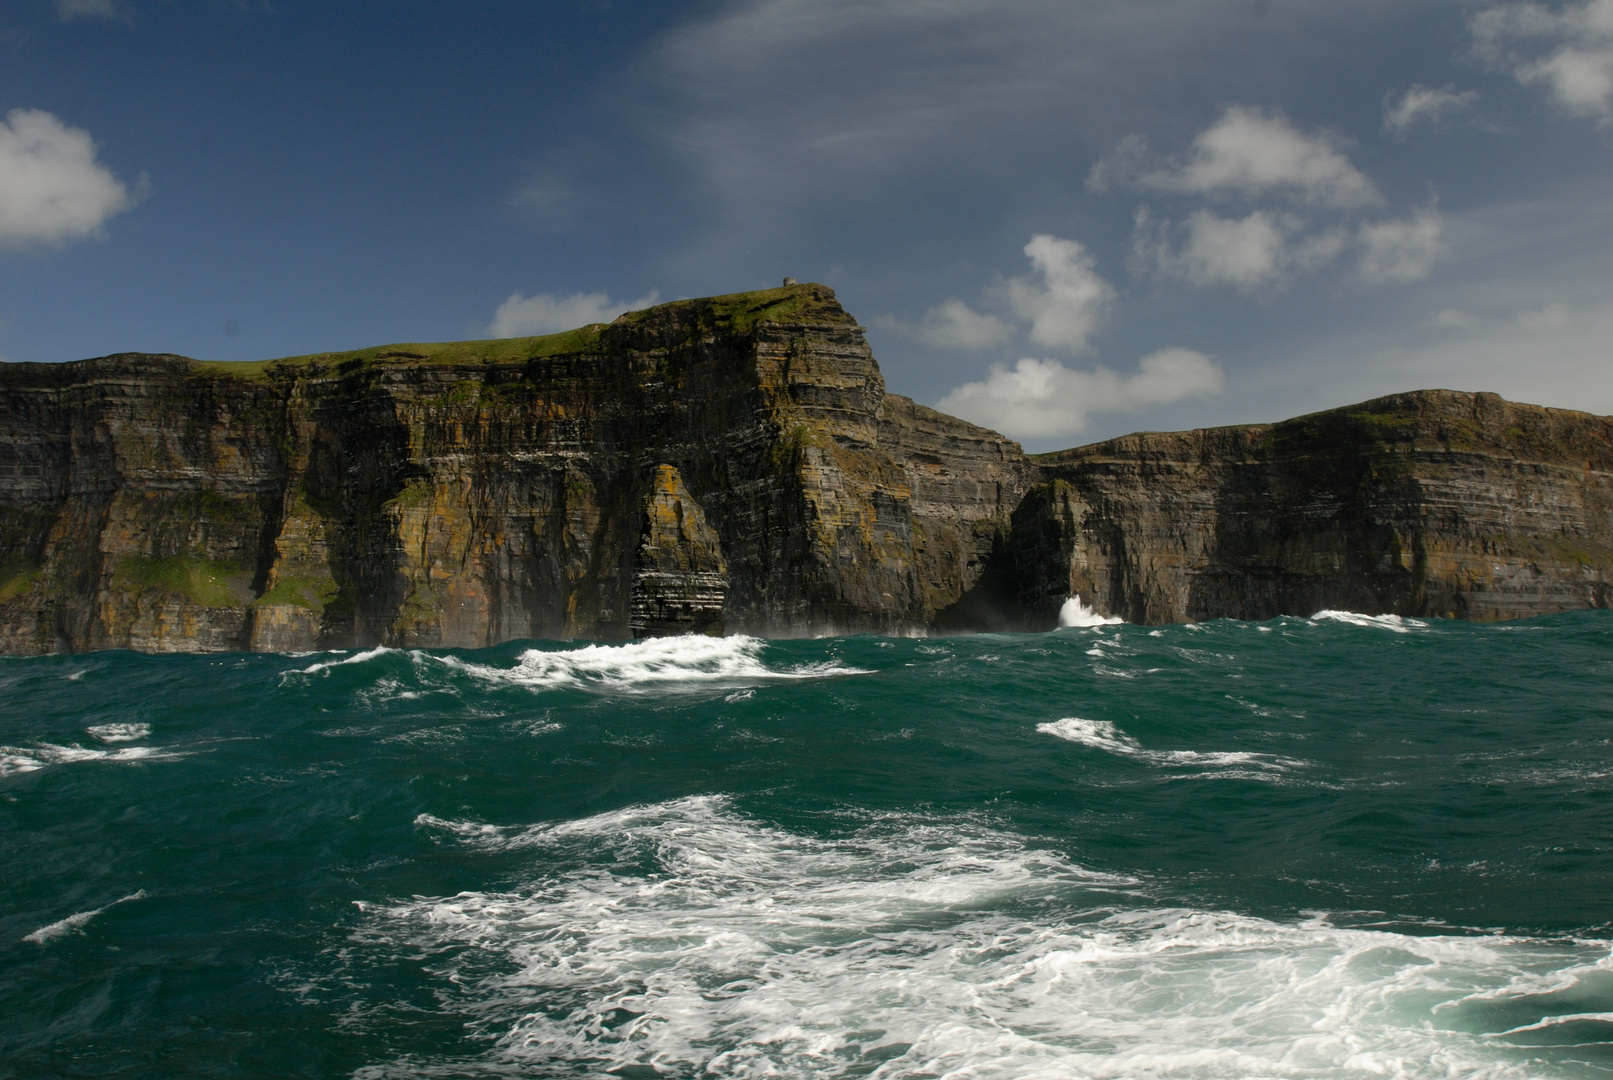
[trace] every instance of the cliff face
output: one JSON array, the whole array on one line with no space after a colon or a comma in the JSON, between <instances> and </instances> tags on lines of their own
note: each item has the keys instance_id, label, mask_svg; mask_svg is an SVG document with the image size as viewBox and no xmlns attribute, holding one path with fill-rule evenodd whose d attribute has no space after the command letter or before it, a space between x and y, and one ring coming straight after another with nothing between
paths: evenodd
<instances>
[{"instance_id":1,"label":"cliff face","mask_svg":"<svg viewBox=\"0 0 1613 1080\"><path fill-rule=\"evenodd\" d=\"M0 650L16 653L127 647L146 651L293 650L375 644L475 647L520 637L614 637L685 630L797 634L836 631L920 632L977 581L1028 481L1020 448L994 434L889 395L860 329L821 285L662 305L603 325L545 338L383 348L257 364L203 364L172 356L124 355L72 364L0 366Z\"/></svg>"},{"instance_id":2,"label":"cliff face","mask_svg":"<svg viewBox=\"0 0 1613 1080\"><path fill-rule=\"evenodd\" d=\"M292 650L373 645L477 647L517 638L607 638L682 632L781 634L1049 628L1068 595L1137 623L1304 614L1325 608L1498 619L1613 603L1613 419L1445 391L1410 393L1272 425L1132 436L1030 459L1003 437L888 393L860 329L822 285L672 303L552 337L369 349L255 364L204 364L174 356L126 355L62 365L0 365L0 650L11 654L127 647L147 651Z\"/></svg>"},{"instance_id":3,"label":"cliff face","mask_svg":"<svg viewBox=\"0 0 1613 1080\"><path fill-rule=\"evenodd\" d=\"M1613 599L1613 418L1506 402L1495 395L1422 390L1272 425L1129 436L1035 459L1040 477L1015 515L1000 588L1027 620L1046 622L1062 597L1074 593L1129 621L1155 623L1226 617L1253 619L1331 609L1498 620L1609 604Z\"/></svg>"}]
</instances>

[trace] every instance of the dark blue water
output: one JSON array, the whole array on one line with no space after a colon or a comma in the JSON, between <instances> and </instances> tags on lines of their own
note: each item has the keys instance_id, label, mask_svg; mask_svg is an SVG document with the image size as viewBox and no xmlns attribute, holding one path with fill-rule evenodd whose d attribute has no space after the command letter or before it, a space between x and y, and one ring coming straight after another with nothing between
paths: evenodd
<instances>
[{"instance_id":1,"label":"dark blue water","mask_svg":"<svg viewBox=\"0 0 1613 1080\"><path fill-rule=\"evenodd\" d=\"M1605 1076L1613 1063L1613 613L1590 612L1501 625L1338 618L937 639L678 639L612 646L525 642L477 652L155 657L121 654L0 660L0 1077L362 1076L1413 1077Z\"/></svg>"}]
</instances>

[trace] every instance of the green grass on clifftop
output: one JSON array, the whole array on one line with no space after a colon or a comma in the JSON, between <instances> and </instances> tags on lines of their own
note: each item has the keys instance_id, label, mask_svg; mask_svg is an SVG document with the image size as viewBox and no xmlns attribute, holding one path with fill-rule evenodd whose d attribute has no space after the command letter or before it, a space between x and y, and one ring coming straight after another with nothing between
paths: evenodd
<instances>
[{"instance_id":1,"label":"green grass on clifftop","mask_svg":"<svg viewBox=\"0 0 1613 1080\"><path fill-rule=\"evenodd\" d=\"M222 374L245 378L265 378L277 367L300 367L315 364L338 369L351 364L403 363L448 365L490 363L514 363L542 357L598 352L600 334L606 324L591 324L580 328L544 336L435 343L399 343L346 351L319 353L261 361L207 361L198 363L198 370L212 374Z\"/></svg>"},{"instance_id":2,"label":"green grass on clifftop","mask_svg":"<svg viewBox=\"0 0 1613 1080\"><path fill-rule=\"evenodd\" d=\"M265 379L277 371L314 365L339 370L353 365L366 366L391 363L452 365L514 363L546 357L600 353L603 333L607 324L596 323L550 335L435 343L398 343L347 351L318 353L259 361L202 361L197 364L198 372L250 379ZM834 298L828 289L811 283L690 300L679 300L624 314L620 320L631 325L682 307L711 319L730 332L745 333L761 322L781 322Z\"/></svg>"}]
</instances>

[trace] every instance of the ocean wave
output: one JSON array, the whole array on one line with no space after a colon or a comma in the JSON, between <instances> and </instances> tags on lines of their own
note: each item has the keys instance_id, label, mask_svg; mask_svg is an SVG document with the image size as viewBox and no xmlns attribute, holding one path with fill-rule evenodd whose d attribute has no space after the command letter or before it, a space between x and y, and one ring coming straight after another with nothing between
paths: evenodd
<instances>
[{"instance_id":1,"label":"ocean wave","mask_svg":"<svg viewBox=\"0 0 1613 1080\"><path fill-rule=\"evenodd\" d=\"M296 669L296 673L305 674L317 674L336 667L363 663L391 653L401 651L382 645L334 660L323 660L301 669Z\"/></svg>"},{"instance_id":2,"label":"ocean wave","mask_svg":"<svg viewBox=\"0 0 1613 1080\"><path fill-rule=\"evenodd\" d=\"M124 763L178 758L185 755L152 747L129 747L116 750L104 750L44 743L28 747L0 746L0 777L36 771L54 765L94 762L107 762Z\"/></svg>"},{"instance_id":3,"label":"ocean wave","mask_svg":"<svg viewBox=\"0 0 1613 1080\"><path fill-rule=\"evenodd\" d=\"M1340 622L1357 626L1383 629L1398 633L1409 633L1415 630L1428 630L1428 623L1412 618L1408 618L1392 614L1375 615L1367 615L1341 610L1326 609L1313 614L1307 618L1311 623L1322 622Z\"/></svg>"},{"instance_id":4,"label":"ocean wave","mask_svg":"<svg viewBox=\"0 0 1613 1080\"><path fill-rule=\"evenodd\" d=\"M699 797L520 830L432 819L423 824L472 847L505 850L513 837L540 838L545 849L528 888L364 904L345 961L387 963L401 951L430 956L437 998L491 1046L479 1065L491 1073L759 1076L992 1077L1471 1077L1538 1076L1538 1047L1517 1024L1452 1023L1448 1008L1542 970L1574 973L1609 943L1414 934L1335 927L1325 916L1287 923L1231 913L1139 905L1135 883L1098 874L982 822L878 819L831 838L802 835L749 819L720 797ZM412 1057L359 1070L359 1077L442 1075L470 1064Z\"/></svg>"},{"instance_id":5,"label":"ocean wave","mask_svg":"<svg viewBox=\"0 0 1613 1080\"><path fill-rule=\"evenodd\" d=\"M23 941L43 945L72 933L82 933L85 925L114 906L146 898L147 894L143 889L131 894L127 895L100 908L78 913L38 929L24 937Z\"/></svg>"},{"instance_id":6,"label":"ocean wave","mask_svg":"<svg viewBox=\"0 0 1613 1080\"><path fill-rule=\"evenodd\" d=\"M689 635L678 637L656 638L617 645L593 645L558 651L530 649L521 653L513 668L500 668L448 656L434 657L439 662L490 682L513 684L535 689L598 687L620 690L654 686L803 679L865 674L870 672L831 661L804 664L782 669L769 668L761 659L768 642L747 636L715 637Z\"/></svg>"},{"instance_id":7,"label":"ocean wave","mask_svg":"<svg viewBox=\"0 0 1613 1080\"><path fill-rule=\"evenodd\" d=\"M1204 752L1185 750L1147 750L1135 739L1123 733L1111 722L1070 717L1037 725L1038 732L1095 749L1165 767L1203 767L1234 771L1217 774L1232 778L1267 778L1272 774L1308 766L1306 761L1278 755L1245 751Z\"/></svg>"},{"instance_id":8,"label":"ocean wave","mask_svg":"<svg viewBox=\"0 0 1613 1080\"><path fill-rule=\"evenodd\" d=\"M88 734L105 743L133 741L149 737L152 727L146 723L110 723L86 728Z\"/></svg>"},{"instance_id":9,"label":"ocean wave","mask_svg":"<svg viewBox=\"0 0 1613 1080\"><path fill-rule=\"evenodd\" d=\"M1061 607L1058 618L1058 627L1063 628L1087 628L1108 625L1122 624L1124 620L1119 617L1104 617L1094 609L1085 606L1078 595L1067 599Z\"/></svg>"}]
</instances>

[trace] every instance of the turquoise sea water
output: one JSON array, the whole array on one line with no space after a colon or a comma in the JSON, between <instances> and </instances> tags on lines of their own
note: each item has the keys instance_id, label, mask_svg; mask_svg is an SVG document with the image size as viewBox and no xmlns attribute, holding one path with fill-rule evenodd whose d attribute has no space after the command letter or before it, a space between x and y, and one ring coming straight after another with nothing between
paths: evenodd
<instances>
[{"instance_id":1,"label":"turquoise sea water","mask_svg":"<svg viewBox=\"0 0 1613 1080\"><path fill-rule=\"evenodd\" d=\"M527 642L481 651L150 657L124 653L0 660L0 1077L1531 1077L1613 1075L1613 612L1590 612L1498 625L1340 616L937 639L675 639L606 646Z\"/></svg>"}]
</instances>

